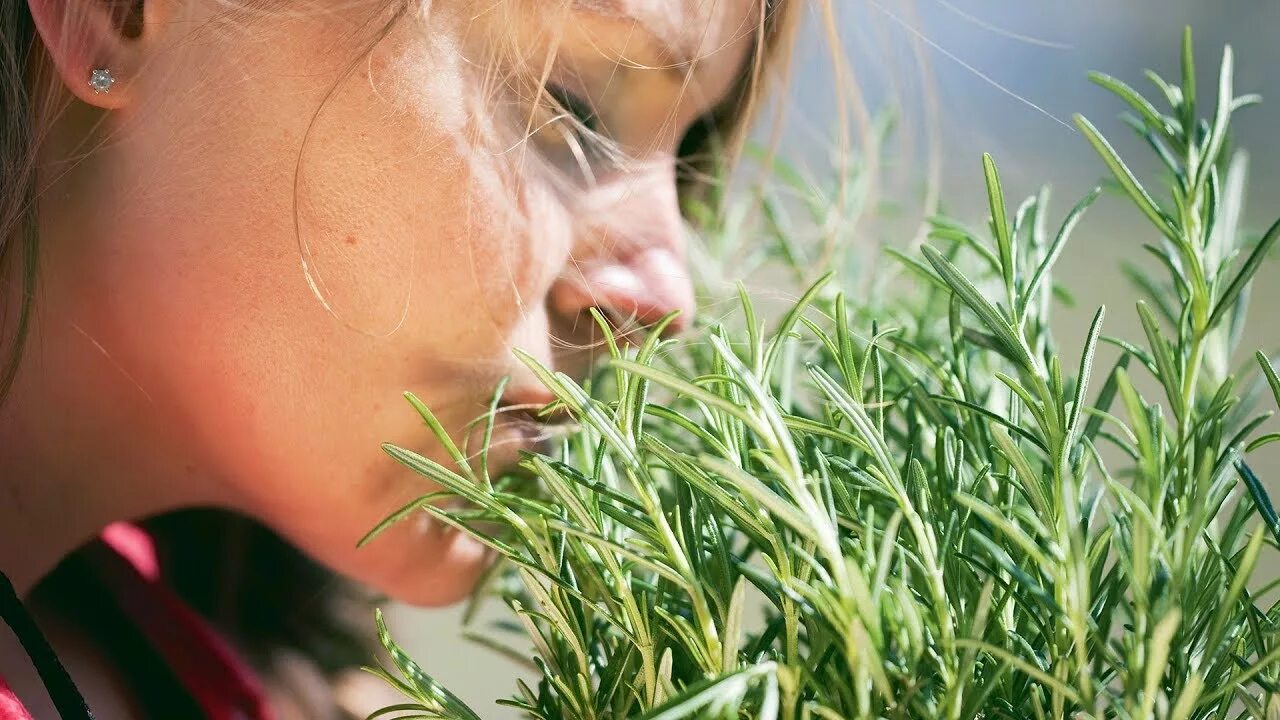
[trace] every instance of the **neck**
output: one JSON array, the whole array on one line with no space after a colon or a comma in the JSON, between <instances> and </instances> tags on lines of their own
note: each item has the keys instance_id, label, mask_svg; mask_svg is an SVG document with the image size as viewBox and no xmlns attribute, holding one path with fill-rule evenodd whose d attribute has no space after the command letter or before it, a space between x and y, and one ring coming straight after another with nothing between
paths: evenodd
<instances>
[{"instance_id":1,"label":"neck","mask_svg":"<svg viewBox=\"0 0 1280 720\"><path fill-rule=\"evenodd\" d=\"M83 517L73 517L79 513L60 513L49 515L50 493L42 492L47 486L35 491L34 484L19 480L27 473L13 473L14 464L8 457L0 457L0 462L6 469L4 477L0 479L0 495L6 500L0 507L0 571L8 576L19 596L26 597L40 579L50 572L61 559L92 536L94 523ZM57 521L50 521L50 517L56 517Z\"/></svg>"},{"instance_id":2,"label":"neck","mask_svg":"<svg viewBox=\"0 0 1280 720\"><path fill-rule=\"evenodd\" d=\"M191 463L166 453L165 442L144 445L141 437L167 437L143 429L155 412L138 413L136 407L98 386L100 397L95 398L76 382L32 382L30 377L19 381L0 406L0 571L8 576L20 596L25 597L63 558L93 538L110 522L140 519L180 507L208 504L209 494L198 490L204 486L191 472ZM94 427L91 418L111 417L117 427ZM89 404L115 405L115 412ZM122 432L119 428L133 428L139 432Z\"/></svg>"},{"instance_id":3,"label":"neck","mask_svg":"<svg viewBox=\"0 0 1280 720\"><path fill-rule=\"evenodd\" d=\"M48 451L56 448L57 443L14 427L13 418L6 416L0 426L0 495L0 569L8 576L19 596L24 597L66 556L91 539L104 527L114 521L144 517L158 510L136 492L121 492L96 471L93 460L78 453L69 453L65 460L82 465L79 471L68 471L62 458L49 457Z\"/></svg>"},{"instance_id":4,"label":"neck","mask_svg":"<svg viewBox=\"0 0 1280 720\"><path fill-rule=\"evenodd\" d=\"M166 360L119 339L146 332L146 313L124 314L118 305L105 301L115 290L100 283L92 263L83 264L78 250L94 220L86 219L92 207L74 199L86 193L65 170L68 148L79 146L99 119L98 112L84 103L70 102L53 127L45 128L40 154L39 291L33 298L21 274L26 258L19 253L0 267L0 367L19 349L20 366L12 386L0 400L0 569L23 597L65 557L114 521L141 519L179 507L224 504L211 472L202 472L203 445L198 450L175 399L189 388L164 387L156 371ZM10 336L23 306L31 307L30 323L23 347L16 349ZM71 101L61 95L41 101Z\"/></svg>"}]
</instances>

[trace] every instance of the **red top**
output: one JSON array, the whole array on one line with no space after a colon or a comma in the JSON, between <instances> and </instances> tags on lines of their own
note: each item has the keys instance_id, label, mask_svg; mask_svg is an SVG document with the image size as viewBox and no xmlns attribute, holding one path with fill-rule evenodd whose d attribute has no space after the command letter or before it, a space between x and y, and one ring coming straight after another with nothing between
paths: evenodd
<instances>
[{"instance_id":1,"label":"red top","mask_svg":"<svg viewBox=\"0 0 1280 720\"><path fill-rule=\"evenodd\" d=\"M103 577L114 599L132 620L156 651L169 665L183 687L203 710L208 720L273 720L274 714L268 706L261 684L225 641L169 588L161 582L156 550L152 539L138 527L124 523L114 523L102 532L101 540L124 560L104 569ZM0 720L34 720L1 676L0 678Z\"/></svg>"},{"instance_id":2,"label":"red top","mask_svg":"<svg viewBox=\"0 0 1280 720\"><path fill-rule=\"evenodd\" d=\"M12 691L5 681L3 677L0 677L0 720L34 720L31 716L17 699Z\"/></svg>"}]
</instances>

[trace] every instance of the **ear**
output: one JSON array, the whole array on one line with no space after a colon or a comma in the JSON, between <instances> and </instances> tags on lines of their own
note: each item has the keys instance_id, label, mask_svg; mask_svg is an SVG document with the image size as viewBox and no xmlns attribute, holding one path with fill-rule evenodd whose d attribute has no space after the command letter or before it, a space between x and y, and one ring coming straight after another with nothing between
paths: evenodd
<instances>
[{"instance_id":1,"label":"ear","mask_svg":"<svg viewBox=\"0 0 1280 720\"><path fill-rule=\"evenodd\" d=\"M163 25L158 15L170 0L28 0L31 13L45 48L63 83L80 100L100 108L112 110L127 106L130 101L133 73L143 66L143 54ZM106 70L114 81L105 92L89 83L95 70Z\"/></svg>"}]
</instances>

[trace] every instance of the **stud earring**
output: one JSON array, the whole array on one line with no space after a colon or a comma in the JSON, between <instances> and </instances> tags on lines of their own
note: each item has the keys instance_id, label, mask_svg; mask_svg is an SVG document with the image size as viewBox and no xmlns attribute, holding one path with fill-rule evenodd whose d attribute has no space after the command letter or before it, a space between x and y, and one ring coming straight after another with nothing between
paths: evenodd
<instances>
[{"instance_id":1,"label":"stud earring","mask_svg":"<svg viewBox=\"0 0 1280 720\"><path fill-rule=\"evenodd\" d=\"M89 86L93 89L96 94L108 93L116 81L111 72L105 68L96 68L91 70L88 82Z\"/></svg>"}]
</instances>

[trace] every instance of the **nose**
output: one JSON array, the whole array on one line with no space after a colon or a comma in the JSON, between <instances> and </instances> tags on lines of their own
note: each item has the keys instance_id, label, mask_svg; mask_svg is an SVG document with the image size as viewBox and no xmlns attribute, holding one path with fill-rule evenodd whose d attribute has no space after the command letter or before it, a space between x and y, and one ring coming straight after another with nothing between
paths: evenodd
<instances>
[{"instance_id":1,"label":"nose","mask_svg":"<svg viewBox=\"0 0 1280 720\"><path fill-rule=\"evenodd\" d=\"M673 167L667 166L594 190L590 211L584 213L582 238L548 296L551 311L562 318L574 320L596 307L613 325L619 336L630 341L632 332L647 329L674 311L679 313L665 328L665 333L676 334L690 327L695 311L694 291L684 255L684 224L679 209Z\"/></svg>"}]
</instances>

